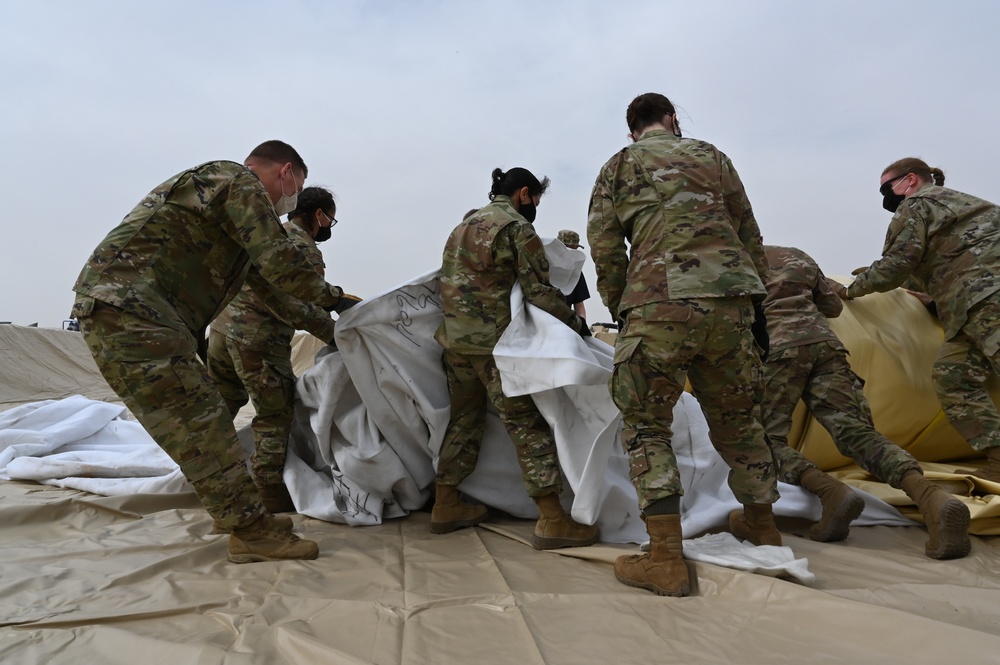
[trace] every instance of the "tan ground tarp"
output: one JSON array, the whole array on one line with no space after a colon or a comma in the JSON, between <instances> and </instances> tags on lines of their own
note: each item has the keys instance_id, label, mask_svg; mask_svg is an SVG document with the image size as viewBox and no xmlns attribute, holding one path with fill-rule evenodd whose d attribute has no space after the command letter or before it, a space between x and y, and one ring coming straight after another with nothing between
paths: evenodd
<instances>
[{"instance_id":1,"label":"tan ground tarp","mask_svg":"<svg viewBox=\"0 0 1000 665\"><path fill-rule=\"evenodd\" d=\"M817 578L814 588L704 564L689 564L700 579L691 598L667 599L619 584L610 563L629 547L604 545L559 553L534 551L527 543L533 523L501 518L485 527L431 536L425 512L374 527L349 527L296 516L299 533L321 543L317 561L236 566L225 562L225 536L209 536L210 519L191 494L105 497L22 482L0 482L0 663L24 664L233 665L285 663L582 664L595 663L1000 663L1000 539L975 537L969 558L942 563L922 556L925 531L918 527L856 527L844 543L822 544L803 538L805 523L780 521L786 544L808 561ZM850 346L855 367L866 378L877 424L885 429L900 424L898 438L915 450L933 443L932 458L963 456L935 404L908 395L909 386L928 389L934 339L929 317L923 319L925 347L911 362L906 340L916 334L912 324L880 313L883 306L898 306L906 317L922 318L900 292L878 306L875 297L854 302L836 328ZM78 334L0 326L0 408L78 393L97 399L115 399L98 375ZM842 464L830 446L823 450L821 427L809 426L802 449L829 467ZM851 482L877 492L889 489L859 477ZM978 501L983 510L996 511L997 496ZM857 330L862 343L846 338Z\"/></svg>"},{"instance_id":2,"label":"tan ground tarp","mask_svg":"<svg viewBox=\"0 0 1000 665\"><path fill-rule=\"evenodd\" d=\"M821 544L790 534L803 533L802 524L782 523L787 545L808 560L818 579L815 588L703 564L690 564L699 578L694 597L673 600L622 585L613 578L611 561L630 548L604 545L579 550L581 558L534 550L526 544L533 523L506 519L491 526L440 536L430 535L426 512L373 527L349 527L296 517L300 533L321 543L317 561L234 565L225 563L225 536L209 536L210 520L191 495L102 497L19 482L0 483L0 662L13 664L118 665L422 664L795 663L996 663L1000 648L1000 540L975 538L971 556L956 562L935 562L922 556L923 530L917 527L856 527L846 543Z\"/></svg>"},{"instance_id":3,"label":"tan ground tarp","mask_svg":"<svg viewBox=\"0 0 1000 665\"><path fill-rule=\"evenodd\" d=\"M84 395L91 399L121 403L119 399L100 374L79 332L5 325L0 325L0 412L22 404L51 399L60 399L76 394Z\"/></svg>"}]
</instances>

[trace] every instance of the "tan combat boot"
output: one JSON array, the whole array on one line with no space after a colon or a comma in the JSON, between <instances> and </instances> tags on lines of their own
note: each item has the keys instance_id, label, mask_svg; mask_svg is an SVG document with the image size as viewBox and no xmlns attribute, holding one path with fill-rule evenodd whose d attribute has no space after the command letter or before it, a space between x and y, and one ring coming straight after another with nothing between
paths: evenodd
<instances>
[{"instance_id":1,"label":"tan combat boot","mask_svg":"<svg viewBox=\"0 0 1000 665\"><path fill-rule=\"evenodd\" d=\"M615 576L623 584L652 591L657 594L665 596L685 596L689 594L691 585L687 567L683 559L681 521L680 515L676 514L647 516L643 518L650 538L650 551L642 554L618 557L614 565Z\"/></svg>"},{"instance_id":2,"label":"tan combat boot","mask_svg":"<svg viewBox=\"0 0 1000 665\"><path fill-rule=\"evenodd\" d=\"M977 470L969 472L971 475L1000 484L1000 446L986 449L986 454L988 462L987 465Z\"/></svg>"},{"instance_id":3,"label":"tan combat boot","mask_svg":"<svg viewBox=\"0 0 1000 665\"><path fill-rule=\"evenodd\" d=\"M283 482L268 484L254 482L261 496L263 505L267 511L273 515L278 513L289 512L296 512L295 506L286 486Z\"/></svg>"},{"instance_id":4,"label":"tan combat boot","mask_svg":"<svg viewBox=\"0 0 1000 665\"><path fill-rule=\"evenodd\" d=\"M729 524L731 533L740 540L748 540L756 546L767 545L782 546L781 535L776 526L771 504L745 504L743 510L734 510L729 515Z\"/></svg>"},{"instance_id":5,"label":"tan combat boot","mask_svg":"<svg viewBox=\"0 0 1000 665\"><path fill-rule=\"evenodd\" d=\"M864 500L852 488L814 467L811 467L801 474L800 482L802 486L820 499L822 507L821 519L809 528L811 539L821 542L832 542L844 540L848 536L850 523L860 515L864 508Z\"/></svg>"},{"instance_id":6,"label":"tan combat boot","mask_svg":"<svg viewBox=\"0 0 1000 665\"><path fill-rule=\"evenodd\" d=\"M952 495L931 483L918 471L910 471L903 476L901 483L903 490L917 504L928 530L929 538L925 545L925 553L928 557L938 559L950 559L964 557L970 552L971 544L968 533L970 514L966 505Z\"/></svg>"},{"instance_id":7,"label":"tan combat boot","mask_svg":"<svg viewBox=\"0 0 1000 665\"><path fill-rule=\"evenodd\" d=\"M274 526L278 529L290 532L293 530L294 526L292 519L286 516L272 516ZM231 530L224 527L219 520L213 518L213 527L210 533L212 535L227 534L231 533Z\"/></svg>"},{"instance_id":8,"label":"tan combat boot","mask_svg":"<svg viewBox=\"0 0 1000 665\"><path fill-rule=\"evenodd\" d=\"M532 546L536 549L542 550L572 547L588 546L597 541L599 536L597 527L579 524L566 514L556 494L552 494L533 498L541 515L536 523L532 539Z\"/></svg>"},{"instance_id":9,"label":"tan combat boot","mask_svg":"<svg viewBox=\"0 0 1000 665\"><path fill-rule=\"evenodd\" d=\"M269 515L264 515L250 527L234 529L230 537L228 548L228 561L239 564L254 562L288 560L310 560L318 557L318 545L313 541L302 539L293 533L279 528L275 523L275 518Z\"/></svg>"},{"instance_id":10,"label":"tan combat boot","mask_svg":"<svg viewBox=\"0 0 1000 665\"><path fill-rule=\"evenodd\" d=\"M437 534L448 533L460 528L473 526L483 521L487 516L488 512L485 506L461 502L456 486L436 484L435 489L435 502L432 509L430 532Z\"/></svg>"}]
</instances>

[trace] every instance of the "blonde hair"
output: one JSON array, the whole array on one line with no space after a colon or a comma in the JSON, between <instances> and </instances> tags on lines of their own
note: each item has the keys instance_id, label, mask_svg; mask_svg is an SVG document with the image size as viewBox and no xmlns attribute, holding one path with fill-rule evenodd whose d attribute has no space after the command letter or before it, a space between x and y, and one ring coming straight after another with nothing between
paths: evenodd
<instances>
[{"instance_id":1,"label":"blonde hair","mask_svg":"<svg viewBox=\"0 0 1000 665\"><path fill-rule=\"evenodd\" d=\"M882 173L883 176L889 173L900 175L911 173L915 174L921 179L925 181L933 181L934 185L942 186L945 181L945 177L944 173L940 168L930 167L927 163L920 159L915 157L908 157L896 161L885 168Z\"/></svg>"}]
</instances>

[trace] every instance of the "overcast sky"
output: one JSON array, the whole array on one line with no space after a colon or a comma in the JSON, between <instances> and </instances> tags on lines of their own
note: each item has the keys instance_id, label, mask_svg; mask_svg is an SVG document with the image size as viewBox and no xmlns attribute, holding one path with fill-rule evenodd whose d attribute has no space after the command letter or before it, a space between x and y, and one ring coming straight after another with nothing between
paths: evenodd
<instances>
[{"instance_id":1,"label":"overcast sky","mask_svg":"<svg viewBox=\"0 0 1000 665\"><path fill-rule=\"evenodd\" d=\"M367 297L438 266L444 241L466 210L486 204L492 168L522 166L553 180L535 221L542 237L570 227L584 236L589 194L599 167L626 142L625 107L636 94L660 91L677 104L684 134L712 142L731 157L744 182L767 243L803 247L828 274L845 274L878 258L890 216L882 210L877 181L884 166L904 156L918 156L946 171L948 186L999 202L997 122L1000 3L907 1L807 2L801 0L701 2L603 0L459 2L405 1L60 2L0 0L0 180L5 194L0 249L0 320L59 327L71 309L73 283L93 248L151 188L183 169L214 159L242 160L257 143L278 137L296 146L311 170L307 184L329 186L338 197L340 222L323 248L330 282ZM606 319L589 259L585 271L595 297L588 304L591 322Z\"/></svg>"}]
</instances>

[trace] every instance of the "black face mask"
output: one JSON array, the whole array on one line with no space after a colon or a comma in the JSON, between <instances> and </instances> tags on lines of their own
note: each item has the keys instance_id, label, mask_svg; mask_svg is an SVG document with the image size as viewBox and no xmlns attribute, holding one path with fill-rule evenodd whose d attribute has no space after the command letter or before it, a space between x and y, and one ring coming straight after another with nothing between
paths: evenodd
<instances>
[{"instance_id":1,"label":"black face mask","mask_svg":"<svg viewBox=\"0 0 1000 665\"><path fill-rule=\"evenodd\" d=\"M536 217L536 207L534 203L521 203L519 212L529 223L533 223Z\"/></svg>"},{"instance_id":2,"label":"black face mask","mask_svg":"<svg viewBox=\"0 0 1000 665\"><path fill-rule=\"evenodd\" d=\"M315 242L320 243L329 240L332 234L332 230L330 226L325 227L320 225L314 238Z\"/></svg>"},{"instance_id":3,"label":"black face mask","mask_svg":"<svg viewBox=\"0 0 1000 665\"><path fill-rule=\"evenodd\" d=\"M899 178L885 182L880 188L880 192L883 196L883 208L888 211L895 213L900 205L906 197L902 194L895 194L892 189L894 184Z\"/></svg>"}]
</instances>

